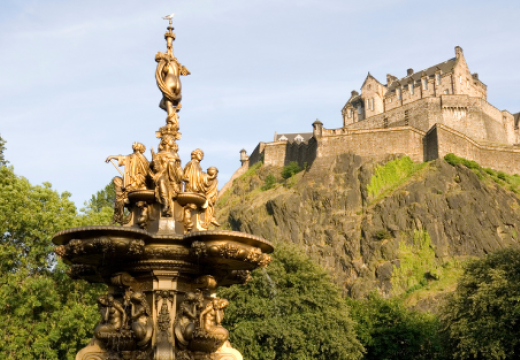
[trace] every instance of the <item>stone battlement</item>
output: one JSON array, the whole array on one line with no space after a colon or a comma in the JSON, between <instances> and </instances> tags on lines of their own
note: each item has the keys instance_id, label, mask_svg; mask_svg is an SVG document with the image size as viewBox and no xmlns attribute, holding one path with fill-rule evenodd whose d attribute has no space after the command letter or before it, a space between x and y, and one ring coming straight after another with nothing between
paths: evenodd
<instances>
[{"instance_id":1,"label":"stone battlement","mask_svg":"<svg viewBox=\"0 0 520 360\"><path fill-rule=\"evenodd\" d=\"M327 130L319 120L313 122L313 133L275 134L275 141L267 143L260 142L247 161L242 163L245 168L259 161L269 166L282 167L293 161L297 161L301 167L311 165L317 159L351 152L368 159L382 160L389 154L405 154L416 162L433 160L449 153L476 161L482 166L511 173L520 173L520 135L519 130L520 114L513 114L506 110L500 110L487 102L487 86L479 79L478 74L470 72L461 48L456 46L455 57L417 73L408 68L406 76L400 79L392 75L387 75L387 83L383 84L369 73L361 87L361 94L354 90L342 110L343 128Z\"/></svg>"}]
</instances>

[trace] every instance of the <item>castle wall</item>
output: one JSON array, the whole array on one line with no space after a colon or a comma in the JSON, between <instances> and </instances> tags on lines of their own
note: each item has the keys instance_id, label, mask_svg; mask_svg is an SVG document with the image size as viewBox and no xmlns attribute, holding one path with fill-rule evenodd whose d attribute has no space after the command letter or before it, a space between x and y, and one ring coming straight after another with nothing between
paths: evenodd
<instances>
[{"instance_id":1,"label":"castle wall","mask_svg":"<svg viewBox=\"0 0 520 360\"><path fill-rule=\"evenodd\" d=\"M385 128L385 123L390 127L411 126L417 129L425 132L429 130L434 123L439 121L442 117L440 110L441 98L430 98L426 99L421 99L378 115L373 116L365 120L348 125L347 130L376 129Z\"/></svg>"},{"instance_id":2,"label":"castle wall","mask_svg":"<svg viewBox=\"0 0 520 360\"><path fill-rule=\"evenodd\" d=\"M481 166L503 171L507 173L516 173L520 174L520 148L515 146L479 144L464 134L441 124L437 124L427 135L429 145L434 138L431 133L435 132L438 147L437 156L442 157L449 153L453 153L461 157L478 162ZM426 160L431 160L431 157Z\"/></svg>"},{"instance_id":3,"label":"castle wall","mask_svg":"<svg viewBox=\"0 0 520 360\"><path fill-rule=\"evenodd\" d=\"M262 156L264 156L264 150L266 143L262 142L260 142L254 150L249 157L249 165L252 165L262 160Z\"/></svg>"},{"instance_id":4,"label":"castle wall","mask_svg":"<svg viewBox=\"0 0 520 360\"><path fill-rule=\"evenodd\" d=\"M442 123L474 139L487 141L495 143L512 145L517 142L514 126L514 116L508 112L499 110L483 99L471 97L467 95L442 95L442 96L418 100L366 119L346 126L347 130L375 129L389 127L410 126L420 130L426 132L436 123Z\"/></svg>"},{"instance_id":5,"label":"castle wall","mask_svg":"<svg viewBox=\"0 0 520 360\"><path fill-rule=\"evenodd\" d=\"M424 151L423 138L426 133L410 127L395 127L393 128L383 129L363 130L349 131L345 129L336 129L341 131L323 129L323 136L318 139L317 157L323 157L352 152L364 158L369 158L379 160L383 159L388 154L406 154L414 161L424 161Z\"/></svg>"},{"instance_id":6,"label":"castle wall","mask_svg":"<svg viewBox=\"0 0 520 360\"><path fill-rule=\"evenodd\" d=\"M264 151L264 164L268 166L282 167L284 165L286 157L286 149L287 141L278 141L274 142L265 144Z\"/></svg>"}]
</instances>

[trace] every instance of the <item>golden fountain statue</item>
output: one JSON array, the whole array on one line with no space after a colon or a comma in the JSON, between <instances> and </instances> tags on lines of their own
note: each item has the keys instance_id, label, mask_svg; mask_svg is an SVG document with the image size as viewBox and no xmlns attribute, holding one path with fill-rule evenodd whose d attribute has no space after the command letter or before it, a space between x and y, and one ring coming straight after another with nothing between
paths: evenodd
<instances>
[{"instance_id":1,"label":"golden fountain statue","mask_svg":"<svg viewBox=\"0 0 520 360\"><path fill-rule=\"evenodd\" d=\"M245 283L250 279L250 270L268 265L273 247L269 242L259 237L239 232L208 229L212 225L218 227L214 212L217 190L217 168L209 167L205 173L200 164L204 156L203 150L197 149L191 153L191 159L183 169L176 141L180 138L178 113L181 108L181 87L180 76L191 74L173 55L174 34L170 15L166 34L167 52L156 54L157 68L155 73L157 84L162 93L160 107L167 112L166 124L155 133L160 140L156 153L151 148L151 162L145 157L145 145L134 141L131 155L110 155L105 161L113 163L121 174L113 179L116 192L113 225L75 228L59 232L54 236L55 252L70 266L69 277L108 284L108 293L98 299L100 318L91 343L77 354L76 360L121 360L125 359L184 360L242 360L242 356L228 341L229 333L221 324L228 301L215 296L217 287Z\"/></svg>"}]
</instances>

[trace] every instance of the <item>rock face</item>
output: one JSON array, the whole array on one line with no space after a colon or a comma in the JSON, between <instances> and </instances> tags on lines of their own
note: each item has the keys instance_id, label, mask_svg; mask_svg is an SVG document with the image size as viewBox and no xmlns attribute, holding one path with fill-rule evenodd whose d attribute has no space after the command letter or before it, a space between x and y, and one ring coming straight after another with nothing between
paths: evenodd
<instances>
[{"instance_id":1,"label":"rock face","mask_svg":"<svg viewBox=\"0 0 520 360\"><path fill-rule=\"evenodd\" d=\"M280 169L265 167L247 173L235 181L233 187L220 197L219 221L234 230L243 231L277 241L290 241L301 246L309 255L332 273L337 283L343 287L346 293L356 298L362 297L375 288L386 297L406 290L406 286L397 288L399 268L405 269L404 258L408 262L430 251L435 265L418 259L419 266L426 280L436 278L434 267L450 260L478 256L519 243L520 221L520 200L513 192L461 165L453 166L441 159L426 164L407 179L376 196L367 189L379 163L363 162L361 158L353 154L345 154L336 157L317 159L309 169L268 190L260 190L267 175L279 173ZM427 235L426 249L422 249L417 234ZM418 248L417 255L413 252L406 257L405 251Z\"/></svg>"}]
</instances>

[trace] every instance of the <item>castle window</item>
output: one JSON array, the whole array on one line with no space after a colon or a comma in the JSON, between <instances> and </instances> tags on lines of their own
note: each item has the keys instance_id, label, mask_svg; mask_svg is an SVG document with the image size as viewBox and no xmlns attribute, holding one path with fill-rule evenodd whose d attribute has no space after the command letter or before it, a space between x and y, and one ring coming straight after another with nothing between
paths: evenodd
<instances>
[{"instance_id":1,"label":"castle window","mask_svg":"<svg viewBox=\"0 0 520 360\"><path fill-rule=\"evenodd\" d=\"M449 94L449 90L444 90L444 94Z\"/></svg>"},{"instance_id":2,"label":"castle window","mask_svg":"<svg viewBox=\"0 0 520 360\"><path fill-rule=\"evenodd\" d=\"M441 74L439 73L437 74L436 75L436 83L437 85L441 85Z\"/></svg>"},{"instance_id":3,"label":"castle window","mask_svg":"<svg viewBox=\"0 0 520 360\"><path fill-rule=\"evenodd\" d=\"M469 89L469 80L467 80L467 89Z\"/></svg>"},{"instance_id":4,"label":"castle window","mask_svg":"<svg viewBox=\"0 0 520 360\"><path fill-rule=\"evenodd\" d=\"M366 109L370 109L370 103L368 98L366 101Z\"/></svg>"},{"instance_id":5,"label":"castle window","mask_svg":"<svg viewBox=\"0 0 520 360\"><path fill-rule=\"evenodd\" d=\"M409 110L405 110L404 115L404 125L407 126L409 125Z\"/></svg>"},{"instance_id":6,"label":"castle window","mask_svg":"<svg viewBox=\"0 0 520 360\"><path fill-rule=\"evenodd\" d=\"M402 98L401 93L401 89L398 89L396 90L397 94L397 97L400 101Z\"/></svg>"},{"instance_id":7,"label":"castle window","mask_svg":"<svg viewBox=\"0 0 520 360\"><path fill-rule=\"evenodd\" d=\"M462 84L462 76L459 76L459 83Z\"/></svg>"},{"instance_id":8,"label":"castle window","mask_svg":"<svg viewBox=\"0 0 520 360\"><path fill-rule=\"evenodd\" d=\"M414 84L412 83L408 85L409 89L410 95L413 95L414 93Z\"/></svg>"},{"instance_id":9,"label":"castle window","mask_svg":"<svg viewBox=\"0 0 520 360\"><path fill-rule=\"evenodd\" d=\"M353 114L352 108L349 108L348 111L348 117L351 118Z\"/></svg>"},{"instance_id":10,"label":"castle window","mask_svg":"<svg viewBox=\"0 0 520 360\"><path fill-rule=\"evenodd\" d=\"M385 117L383 121L383 128L388 128L388 118Z\"/></svg>"},{"instance_id":11,"label":"castle window","mask_svg":"<svg viewBox=\"0 0 520 360\"><path fill-rule=\"evenodd\" d=\"M374 110L374 99L372 99L374 98L370 99L370 109L373 110Z\"/></svg>"},{"instance_id":12,"label":"castle window","mask_svg":"<svg viewBox=\"0 0 520 360\"><path fill-rule=\"evenodd\" d=\"M368 85L367 88L367 90L371 90L371 85Z\"/></svg>"},{"instance_id":13,"label":"castle window","mask_svg":"<svg viewBox=\"0 0 520 360\"><path fill-rule=\"evenodd\" d=\"M427 78L423 78L422 81L422 88L423 90L427 90L428 88L428 82Z\"/></svg>"},{"instance_id":14,"label":"castle window","mask_svg":"<svg viewBox=\"0 0 520 360\"><path fill-rule=\"evenodd\" d=\"M361 115L362 113L362 106L360 105L358 105L358 115Z\"/></svg>"}]
</instances>

